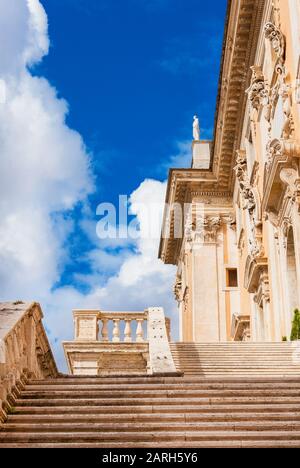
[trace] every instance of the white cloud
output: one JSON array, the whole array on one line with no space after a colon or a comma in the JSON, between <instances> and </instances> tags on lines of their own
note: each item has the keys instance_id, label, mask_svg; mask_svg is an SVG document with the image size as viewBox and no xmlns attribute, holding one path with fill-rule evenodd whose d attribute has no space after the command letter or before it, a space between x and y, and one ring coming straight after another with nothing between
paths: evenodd
<instances>
[{"instance_id":1,"label":"white cloud","mask_svg":"<svg viewBox=\"0 0 300 468\"><path fill-rule=\"evenodd\" d=\"M66 123L68 108L66 101L58 98L56 91L46 79L32 76L28 67L38 62L48 52L47 15L39 0L0 0L0 43L7 45L1 49L0 62L0 79L5 84L6 98L0 106L0 268L1 300L36 300L40 302L45 313L47 329L61 368L65 365L60 341L73 338L72 309L90 307L114 310L123 309L139 310L150 306L163 305L168 315L174 315L175 307L171 291L175 269L163 265L157 258L159 225L156 226L157 238L143 238L134 242L126 240L116 240L100 241L94 237L97 219L93 223L87 201L87 196L94 188L93 176L90 169L90 156L79 133L69 128ZM89 288L89 293L83 293L73 285L57 288L63 268L70 260L67 238L77 225L72 217L72 209L80 202L85 204L84 216L79 223L94 244L86 257L91 271L82 279ZM136 215L141 224L142 232L147 228L139 203L163 204L166 184L146 179L131 196L132 213ZM112 274L103 286L103 272Z\"/></svg>"},{"instance_id":2,"label":"white cloud","mask_svg":"<svg viewBox=\"0 0 300 468\"><path fill-rule=\"evenodd\" d=\"M93 188L93 180L89 167L89 156L80 135L68 127L65 122L68 107L65 101L58 98L55 90L46 79L33 77L27 67L39 61L48 50L47 21L46 13L38 0L0 0L0 41L7 46L1 48L0 67L0 78L6 87L5 99L0 105L0 260L1 298L6 299L22 298L31 300L48 296L59 278L61 270L68 254L64 244L73 227L72 221L66 214L66 210L70 210L80 201L85 201L87 195Z\"/></svg>"}]
</instances>

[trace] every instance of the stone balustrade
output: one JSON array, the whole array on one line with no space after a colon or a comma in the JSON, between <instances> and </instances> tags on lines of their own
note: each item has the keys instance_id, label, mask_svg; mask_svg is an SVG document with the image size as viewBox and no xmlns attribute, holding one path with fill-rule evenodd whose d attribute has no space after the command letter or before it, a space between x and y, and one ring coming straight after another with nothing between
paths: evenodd
<instances>
[{"instance_id":1,"label":"stone balustrade","mask_svg":"<svg viewBox=\"0 0 300 468\"><path fill-rule=\"evenodd\" d=\"M57 376L58 372L53 356L42 322L43 315L39 304L35 303L25 303L18 301L14 303L0 303L0 421L6 419L6 413L14 403L14 401L27 378L45 379Z\"/></svg>"},{"instance_id":2,"label":"stone balustrade","mask_svg":"<svg viewBox=\"0 0 300 468\"><path fill-rule=\"evenodd\" d=\"M133 342L142 343L147 340L145 339L143 326L145 321L147 321L147 313L143 312L103 312L95 310L77 310L73 312L75 327L75 340L80 341L92 341L111 342L116 343L125 342L129 343ZM134 321L136 325L134 326Z\"/></svg>"},{"instance_id":3,"label":"stone balustrade","mask_svg":"<svg viewBox=\"0 0 300 468\"><path fill-rule=\"evenodd\" d=\"M95 310L73 310L75 333L74 342L64 342L64 349L70 372L76 375L110 375L167 373L177 373L169 348L170 330L170 320L165 318L162 308L150 308L142 312L111 312Z\"/></svg>"}]
</instances>

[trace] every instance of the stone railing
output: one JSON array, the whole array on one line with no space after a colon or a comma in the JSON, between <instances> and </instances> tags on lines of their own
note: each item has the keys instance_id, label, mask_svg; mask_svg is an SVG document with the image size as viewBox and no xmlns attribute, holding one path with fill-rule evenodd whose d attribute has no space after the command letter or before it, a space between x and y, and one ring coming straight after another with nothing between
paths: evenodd
<instances>
[{"instance_id":1,"label":"stone railing","mask_svg":"<svg viewBox=\"0 0 300 468\"><path fill-rule=\"evenodd\" d=\"M7 411L11 411L11 406L14 406L14 400L18 397L19 391L28 378L44 379L49 378L56 377L58 373L51 349L42 323L43 314L38 303L25 303L18 301L14 303L0 303L0 420L5 420Z\"/></svg>"},{"instance_id":2,"label":"stone railing","mask_svg":"<svg viewBox=\"0 0 300 468\"><path fill-rule=\"evenodd\" d=\"M73 313L75 329L75 338L73 342L67 342L63 344L68 365L70 372L75 375L127 375L177 373L169 347L170 331L170 320L165 318L162 308L150 308L142 312L106 312L95 310L75 310Z\"/></svg>"},{"instance_id":3,"label":"stone railing","mask_svg":"<svg viewBox=\"0 0 300 468\"><path fill-rule=\"evenodd\" d=\"M116 343L125 342L129 343L134 342L145 342L143 325L147 318L146 312L103 312L95 310L87 311L81 310L79 311L74 311L73 313L75 325L75 340L84 341L92 341L111 342ZM133 322L136 322L135 336L133 336Z\"/></svg>"}]
</instances>

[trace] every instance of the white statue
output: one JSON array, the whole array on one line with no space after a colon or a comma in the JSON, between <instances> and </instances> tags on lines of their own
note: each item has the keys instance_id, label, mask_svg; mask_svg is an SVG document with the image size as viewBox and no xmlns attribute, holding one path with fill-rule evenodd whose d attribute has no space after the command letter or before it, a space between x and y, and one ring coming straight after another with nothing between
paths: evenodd
<instances>
[{"instance_id":1,"label":"white statue","mask_svg":"<svg viewBox=\"0 0 300 468\"><path fill-rule=\"evenodd\" d=\"M193 136L194 140L200 140L200 129L199 120L197 116L197 115L194 116L193 127Z\"/></svg>"}]
</instances>

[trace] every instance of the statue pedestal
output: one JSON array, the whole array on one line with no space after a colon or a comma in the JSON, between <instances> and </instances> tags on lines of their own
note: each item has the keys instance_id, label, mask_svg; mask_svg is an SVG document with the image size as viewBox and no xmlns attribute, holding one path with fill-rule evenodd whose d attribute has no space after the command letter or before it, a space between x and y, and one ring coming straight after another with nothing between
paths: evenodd
<instances>
[{"instance_id":1,"label":"statue pedestal","mask_svg":"<svg viewBox=\"0 0 300 468\"><path fill-rule=\"evenodd\" d=\"M205 140L194 140L192 144L192 157L193 155L192 164L192 168L197 169L209 169L210 165L211 153L211 141Z\"/></svg>"}]
</instances>

